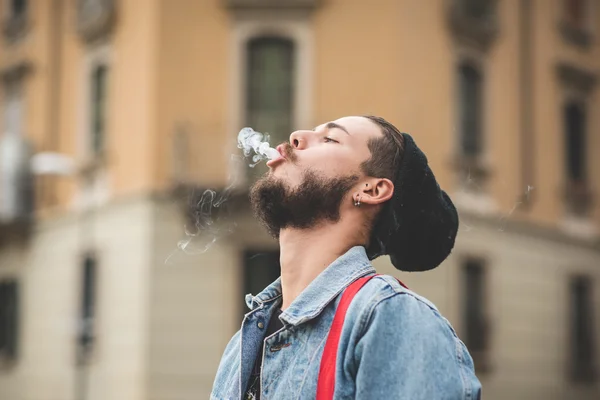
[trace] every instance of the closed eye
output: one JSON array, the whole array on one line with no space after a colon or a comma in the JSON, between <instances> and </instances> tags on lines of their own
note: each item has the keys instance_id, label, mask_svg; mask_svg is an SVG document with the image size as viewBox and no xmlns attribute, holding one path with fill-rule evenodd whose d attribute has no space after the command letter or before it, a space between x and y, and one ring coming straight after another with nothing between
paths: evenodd
<instances>
[{"instance_id":1,"label":"closed eye","mask_svg":"<svg viewBox=\"0 0 600 400\"><path fill-rule=\"evenodd\" d=\"M339 143L339 142L329 137L325 137L324 140L327 143Z\"/></svg>"}]
</instances>

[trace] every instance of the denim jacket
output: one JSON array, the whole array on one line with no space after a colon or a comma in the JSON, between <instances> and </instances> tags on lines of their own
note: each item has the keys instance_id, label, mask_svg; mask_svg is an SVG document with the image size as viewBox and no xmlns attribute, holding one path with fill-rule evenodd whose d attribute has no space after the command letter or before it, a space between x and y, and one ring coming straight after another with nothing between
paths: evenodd
<instances>
[{"instance_id":1,"label":"denim jacket","mask_svg":"<svg viewBox=\"0 0 600 400\"><path fill-rule=\"evenodd\" d=\"M371 279L357 294L348 309L341 334L337 355L335 399L344 399L475 400L480 398L481 386L475 374L471 356L449 323L428 300L401 286L394 277L382 275ZM256 296L246 295L246 302L251 311L245 315L241 328L230 341L225 350L214 382L211 400L241 399L262 341L264 345L260 387L262 399L315 399L321 358L327 335L343 290L357 278L375 273L363 247L355 246L329 266L279 315L285 327L264 339L269 319L276 307L280 307L282 296L280 278Z\"/></svg>"}]
</instances>

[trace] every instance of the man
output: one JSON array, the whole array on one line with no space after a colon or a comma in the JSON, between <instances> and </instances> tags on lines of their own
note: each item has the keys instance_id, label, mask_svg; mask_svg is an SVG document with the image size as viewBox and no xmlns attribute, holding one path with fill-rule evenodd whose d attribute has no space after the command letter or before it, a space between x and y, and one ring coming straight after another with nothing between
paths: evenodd
<instances>
[{"instance_id":1,"label":"man","mask_svg":"<svg viewBox=\"0 0 600 400\"><path fill-rule=\"evenodd\" d=\"M315 399L323 349L342 293L355 279L376 273L369 261L381 255L389 255L394 266L404 271L420 271L435 268L447 257L453 247L458 226L458 216L450 199L439 187L425 157L409 135L400 133L393 125L381 118L351 116L321 125L314 129L291 133L290 142L277 146L282 156L268 162L270 172L253 186L250 197L256 215L280 244L281 277L257 295L245 297L250 311L225 350L214 383L211 399ZM337 349L334 399L479 399L481 390L469 353L448 322L429 301L405 288L391 276L379 275L368 281L356 295L347 310Z\"/></svg>"}]
</instances>

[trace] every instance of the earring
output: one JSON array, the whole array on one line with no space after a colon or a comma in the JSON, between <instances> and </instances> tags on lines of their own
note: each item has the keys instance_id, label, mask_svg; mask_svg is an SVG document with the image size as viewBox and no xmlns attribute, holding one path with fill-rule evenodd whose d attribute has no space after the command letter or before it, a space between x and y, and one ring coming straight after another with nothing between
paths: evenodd
<instances>
[{"instance_id":1,"label":"earring","mask_svg":"<svg viewBox=\"0 0 600 400\"><path fill-rule=\"evenodd\" d=\"M361 196L358 196L354 203L354 204L356 207L360 207L361 206L360 197Z\"/></svg>"}]
</instances>

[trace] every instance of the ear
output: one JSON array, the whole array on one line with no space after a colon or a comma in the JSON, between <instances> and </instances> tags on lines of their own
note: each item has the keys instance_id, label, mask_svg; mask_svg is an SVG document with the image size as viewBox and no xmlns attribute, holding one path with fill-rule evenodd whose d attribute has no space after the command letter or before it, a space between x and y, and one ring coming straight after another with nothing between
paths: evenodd
<instances>
[{"instance_id":1,"label":"ear","mask_svg":"<svg viewBox=\"0 0 600 400\"><path fill-rule=\"evenodd\" d=\"M391 180L384 178L380 178L376 179L370 179L367 181L362 183L357 194L355 195L355 199L360 197L360 203L374 205L382 204L390 199L394 192L394 185Z\"/></svg>"}]
</instances>

